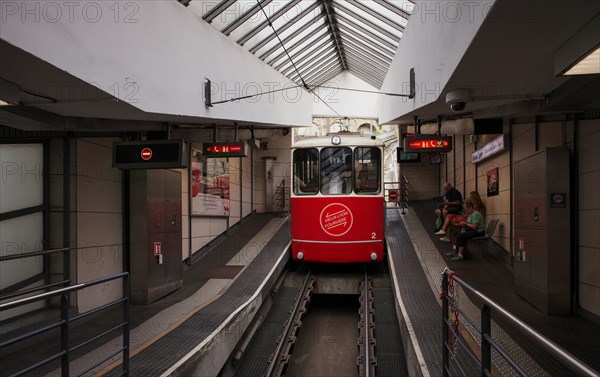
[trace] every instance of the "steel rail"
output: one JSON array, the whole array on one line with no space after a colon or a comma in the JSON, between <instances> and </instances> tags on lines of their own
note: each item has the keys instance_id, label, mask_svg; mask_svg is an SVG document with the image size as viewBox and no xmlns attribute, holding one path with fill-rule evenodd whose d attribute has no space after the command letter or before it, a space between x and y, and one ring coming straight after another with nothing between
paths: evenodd
<instances>
[{"instance_id":1,"label":"steel rail","mask_svg":"<svg viewBox=\"0 0 600 377\"><path fill-rule=\"evenodd\" d=\"M272 359L269 363L265 376L271 377L279 375L277 371L281 369L280 367L282 359L281 355L282 349L287 340L291 335L290 332L297 316L301 308L300 306L309 289L314 278L311 277L311 271L308 271L298 295L294 303L289 317L284 326L281 339L278 343Z\"/></svg>"}]
</instances>

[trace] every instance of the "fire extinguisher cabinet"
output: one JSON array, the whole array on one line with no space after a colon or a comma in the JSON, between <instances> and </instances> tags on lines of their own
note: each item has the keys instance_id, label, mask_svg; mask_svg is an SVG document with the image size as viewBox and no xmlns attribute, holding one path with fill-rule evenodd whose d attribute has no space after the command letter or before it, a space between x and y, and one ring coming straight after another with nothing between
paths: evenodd
<instances>
[{"instance_id":1,"label":"fire extinguisher cabinet","mask_svg":"<svg viewBox=\"0 0 600 377\"><path fill-rule=\"evenodd\" d=\"M546 314L567 315L571 314L570 259L570 184L569 151L563 148L548 148L520 161L515 162L514 171L514 276L516 293Z\"/></svg>"},{"instance_id":2,"label":"fire extinguisher cabinet","mask_svg":"<svg viewBox=\"0 0 600 377\"><path fill-rule=\"evenodd\" d=\"M181 174L177 171L158 169L150 170L130 170L130 241L131 300L133 304L149 304L174 291L183 285L182 247L182 203Z\"/></svg>"}]
</instances>

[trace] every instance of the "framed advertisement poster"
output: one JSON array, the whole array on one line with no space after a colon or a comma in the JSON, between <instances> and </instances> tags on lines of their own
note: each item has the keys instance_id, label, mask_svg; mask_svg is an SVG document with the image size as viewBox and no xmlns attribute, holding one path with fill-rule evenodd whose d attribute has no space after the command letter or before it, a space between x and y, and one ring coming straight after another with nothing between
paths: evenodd
<instances>
[{"instance_id":1,"label":"framed advertisement poster","mask_svg":"<svg viewBox=\"0 0 600 377\"><path fill-rule=\"evenodd\" d=\"M190 170L191 178L190 197L192 212L191 214L197 216L230 216L230 210L229 166L225 158L207 158L202 156L201 148L194 145L191 150L191 163Z\"/></svg>"},{"instance_id":2,"label":"framed advertisement poster","mask_svg":"<svg viewBox=\"0 0 600 377\"><path fill-rule=\"evenodd\" d=\"M488 197L493 196L495 196L499 194L499 171L498 167L497 167L487 171L487 195Z\"/></svg>"}]
</instances>

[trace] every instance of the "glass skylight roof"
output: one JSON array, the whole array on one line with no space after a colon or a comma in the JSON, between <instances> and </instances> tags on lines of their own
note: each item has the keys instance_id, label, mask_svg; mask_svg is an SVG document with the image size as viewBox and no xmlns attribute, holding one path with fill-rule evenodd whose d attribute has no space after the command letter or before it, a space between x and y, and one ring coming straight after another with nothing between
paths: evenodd
<instances>
[{"instance_id":1,"label":"glass skylight roof","mask_svg":"<svg viewBox=\"0 0 600 377\"><path fill-rule=\"evenodd\" d=\"M399 0L178 0L221 32L298 84L321 85L341 72L347 70L374 86L380 89L414 5L413 1ZM273 30L269 25L270 20L291 59L287 55Z\"/></svg>"}]
</instances>

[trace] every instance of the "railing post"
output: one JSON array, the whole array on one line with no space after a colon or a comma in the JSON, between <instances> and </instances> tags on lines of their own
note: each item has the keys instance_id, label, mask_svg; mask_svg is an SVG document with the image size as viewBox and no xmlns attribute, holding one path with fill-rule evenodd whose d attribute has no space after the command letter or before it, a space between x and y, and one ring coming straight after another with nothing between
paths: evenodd
<instances>
[{"instance_id":1,"label":"railing post","mask_svg":"<svg viewBox=\"0 0 600 377\"><path fill-rule=\"evenodd\" d=\"M442 322L443 356L443 376L448 377L449 375L448 371L449 367L449 349L448 351L449 343L449 329L448 324L449 316L448 291L448 271L444 270L442 278L441 296L442 302Z\"/></svg>"},{"instance_id":2,"label":"railing post","mask_svg":"<svg viewBox=\"0 0 600 377\"><path fill-rule=\"evenodd\" d=\"M402 210L401 214L405 214L405 194L404 188L401 185L400 194L400 205L401 203Z\"/></svg>"},{"instance_id":3,"label":"railing post","mask_svg":"<svg viewBox=\"0 0 600 377\"><path fill-rule=\"evenodd\" d=\"M281 188L281 211L283 211L285 207L285 181L282 181Z\"/></svg>"},{"instance_id":4,"label":"railing post","mask_svg":"<svg viewBox=\"0 0 600 377\"><path fill-rule=\"evenodd\" d=\"M123 370L123 375L128 377L129 373L129 367L130 345L130 303L130 275L126 275L123 279L123 297L125 300L123 303L123 318L124 322L123 333L123 362L122 366Z\"/></svg>"},{"instance_id":5,"label":"railing post","mask_svg":"<svg viewBox=\"0 0 600 377\"><path fill-rule=\"evenodd\" d=\"M484 304L481 310L481 375L484 376L491 374L491 347L490 343L485 337L491 338L491 313L490 309L488 305Z\"/></svg>"},{"instance_id":6,"label":"railing post","mask_svg":"<svg viewBox=\"0 0 600 377\"><path fill-rule=\"evenodd\" d=\"M61 375L64 377L69 377L69 365L70 361L69 340L69 308L70 304L69 297L69 292L61 294L61 320L64 322L61 326L61 349L64 353L61 357Z\"/></svg>"},{"instance_id":7,"label":"railing post","mask_svg":"<svg viewBox=\"0 0 600 377\"><path fill-rule=\"evenodd\" d=\"M400 180L400 200L402 208L402 214L405 214L405 209L407 208L408 204L408 187L407 185L408 181L406 177L407 176L401 175Z\"/></svg>"}]
</instances>

